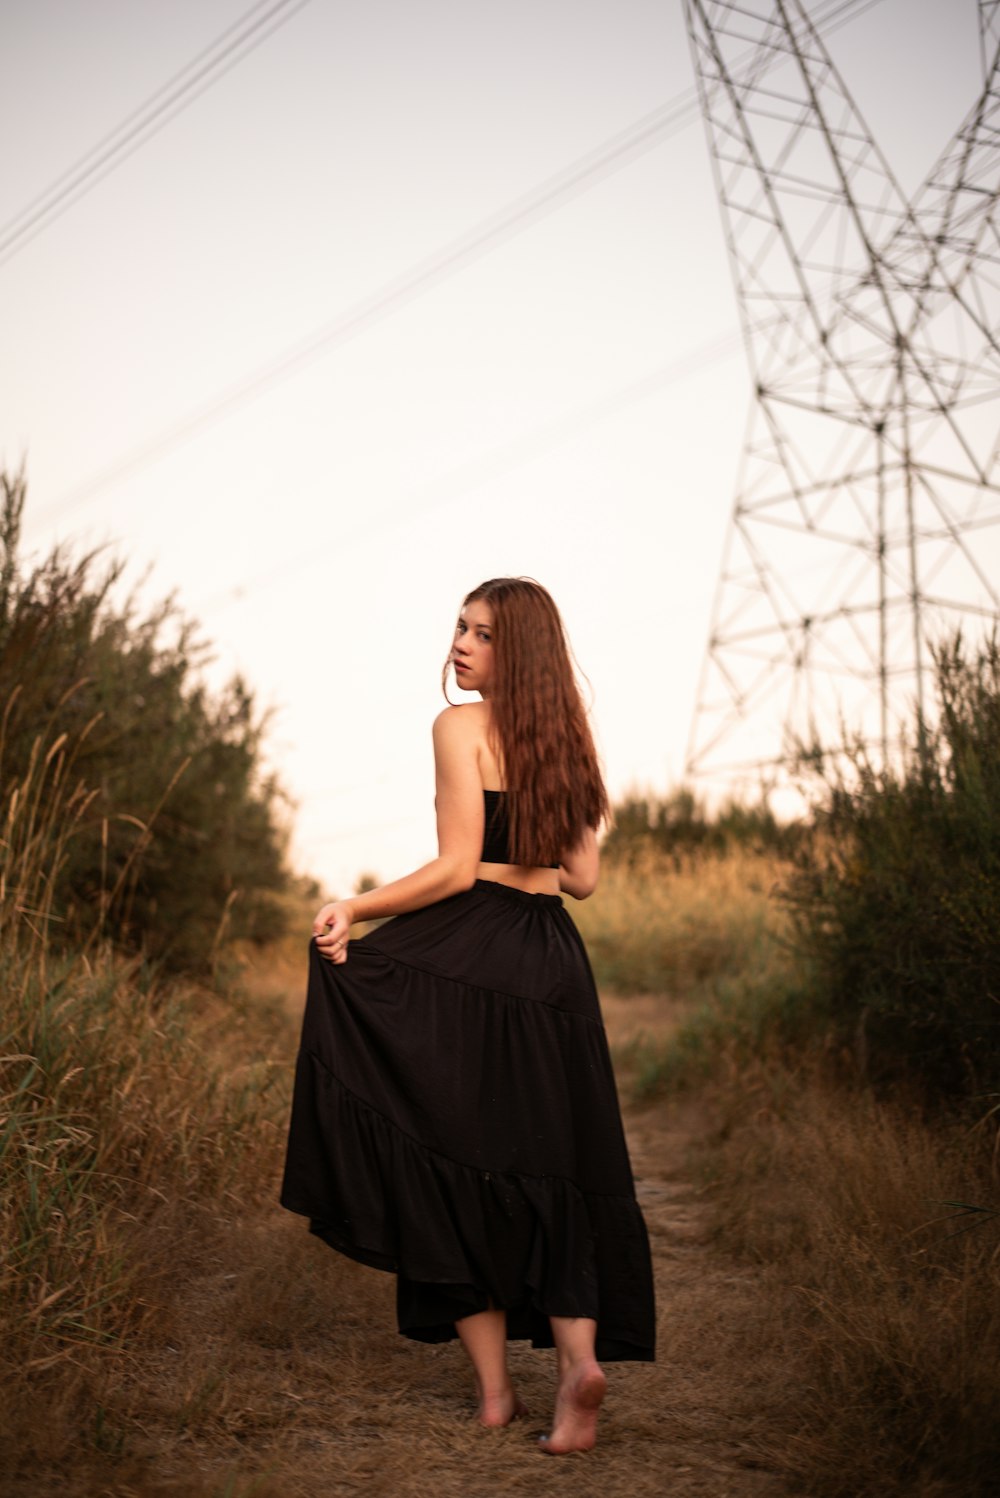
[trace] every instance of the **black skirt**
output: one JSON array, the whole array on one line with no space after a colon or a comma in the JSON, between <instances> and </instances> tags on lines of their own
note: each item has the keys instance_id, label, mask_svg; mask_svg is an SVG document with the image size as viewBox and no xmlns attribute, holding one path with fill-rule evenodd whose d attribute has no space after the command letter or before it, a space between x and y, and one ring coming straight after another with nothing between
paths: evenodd
<instances>
[{"instance_id":1,"label":"black skirt","mask_svg":"<svg viewBox=\"0 0 1000 1498\"><path fill-rule=\"evenodd\" d=\"M310 948L310 978L297 1066L281 1204L310 1218L310 1230L346 1256L397 1274L399 1330L414 1339L435 1342L455 1337L455 1320L492 1306L507 1310L508 1336L552 1347L549 1315L596 1319L598 1357L605 1360L653 1360L655 1317L648 1237L635 1194L598 997L582 941L561 899L479 880L471 890L391 920L349 946L346 963L334 965Z\"/></svg>"}]
</instances>

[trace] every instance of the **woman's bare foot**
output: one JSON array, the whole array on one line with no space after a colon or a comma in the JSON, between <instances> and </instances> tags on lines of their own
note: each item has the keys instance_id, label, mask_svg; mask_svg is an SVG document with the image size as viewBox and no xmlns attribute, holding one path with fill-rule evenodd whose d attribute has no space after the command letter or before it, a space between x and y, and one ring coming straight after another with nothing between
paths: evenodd
<instances>
[{"instance_id":1,"label":"woman's bare foot","mask_svg":"<svg viewBox=\"0 0 1000 1498\"><path fill-rule=\"evenodd\" d=\"M490 1307L484 1311L475 1313L456 1322L456 1329L473 1367L478 1401L478 1420L481 1425L495 1428L507 1426L514 1418L527 1412L515 1395L507 1364L506 1315L502 1309Z\"/></svg>"},{"instance_id":2,"label":"woman's bare foot","mask_svg":"<svg viewBox=\"0 0 1000 1498\"><path fill-rule=\"evenodd\" d=\"M550 1454L564 1454L592 1449L596 1441L597 1416L606 1391L606 1377L597 1362L591 1359L574 1364L561 1376L557 1392L552 1433L540 1439L540 1448Z\"/></svg>"},{"instance_id":3,"label":"woman's bare foot","mask_svg":"<svg viewBox=\"0 0 1000 1498\"><path fill-rule=\"evenodd\" d=\"M478 1420L481 1425L492 1428L500 1428L509 1425L512 1420L527 1415L528 1411L526 1406L515 1394L513 1388L509 1388L498 1394L487 1396L481 1393L478 1410Z\"/></svg>"}]
</instances>

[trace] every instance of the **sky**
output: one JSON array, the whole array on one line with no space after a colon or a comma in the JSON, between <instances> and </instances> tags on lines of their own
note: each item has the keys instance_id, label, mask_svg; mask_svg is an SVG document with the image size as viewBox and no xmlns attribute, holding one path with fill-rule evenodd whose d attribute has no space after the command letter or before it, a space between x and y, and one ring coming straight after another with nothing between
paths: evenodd
<instances>
[{"instance_id":1,"label":"sky","mask_svg":"<svg viewBox=\"0 0 1000 1498\"><path fill-rule=\"evenodd\" d=\"M282 10L241 0L0 0L0 178L4 224L232 25L274 12L273 29L193 102L0 265L0 464L27 467L26 552L39 557L55 542L126 556L130 581L148 603L172 593L212 646L211 681L242 673L271 717L266 751L296 806L293 859L331 894L345 894L362 871L391 879L435 854L430 724L442 705L439 676L463 594L487 577L520 573L544 582L560 606L592 700L594 729L613 795L637 786L661 793L680 781L750 395L735 298L679 0L367 0L299 0ZM974 0L879 0L828 38L829 48L905 191L913 190L970 105L981 78ZM677 122L651 149L623 150L573 194L569 174L673 104ZM509 206L523 202L515 233L496 228Z\"/></svg>"}]
</instances>

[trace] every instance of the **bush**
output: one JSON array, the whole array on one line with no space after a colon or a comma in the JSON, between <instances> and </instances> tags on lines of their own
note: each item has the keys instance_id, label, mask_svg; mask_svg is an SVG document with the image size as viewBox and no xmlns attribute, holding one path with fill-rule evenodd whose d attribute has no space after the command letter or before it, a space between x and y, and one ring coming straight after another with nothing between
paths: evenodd
<instances>
[{"instance_id":1,"label":"bush","mask_svg":"<svg viewBox=\"0 0 1000 1498\"><path fill-rule=\"evenodd\" d=\"M855 1042L862 1068L873 1080L909 1077L926 1089L953 1097L1000 1089L1000 647L995 634L970 658L960 636L935 653L939 725L915 733L899 771L874 768L860 748L849 752L846 771L829 773L817 822L820 836L802 845L787 893L799 942L814 974L817 1006L834 1032Z\"/></svg>"},{"instance_id":2,"label":"bush","mask_svg":"<svg viewBox=\"0 0 1000 1498\"><path fill-rule=\"evenodd\" d=\"M284 921L277 897L287 885L282 792L261 767L262 720L245 685L237 678L213 697L196 678L206 651L170 600L141 617L134 600L113 602L124 565L114 560L101 569L95 553L73 562L61 548L27 572L20 567L18 547L25 492L23 477L0 476L0 762L2 813L16 832L22 868L33 867L35 883L21 892L20 913L72 943L99 933L178 968L205 966L221 933L261 940L278 934ZM59 858L32 862L31 841L58 839ZM52 811L57 795L64 805L57 822Z\"/></svg>"},{"instance_id":3,"label":"bush","mask_svg":"<svg viewBox=\"0 0 1000 1498\"><path fill-rule=\"evenodd\" d=\"M749 806L735 800L728 801L713 815L690 788L682 786L662 796L632 791L613 807L612 825L601 846L604 855L614 861L628 861L651 852L669 855L678 867L685 857L698 854L719 854L742 849L757 853L788 854L798 843L802 830L795 824L780 824L765 803Z\"/></svg>"}]
</instances>

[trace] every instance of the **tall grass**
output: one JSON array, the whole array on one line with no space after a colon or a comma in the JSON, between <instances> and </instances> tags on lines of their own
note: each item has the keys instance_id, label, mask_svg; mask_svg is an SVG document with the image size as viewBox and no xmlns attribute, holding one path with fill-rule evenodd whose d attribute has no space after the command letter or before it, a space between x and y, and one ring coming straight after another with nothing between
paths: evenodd
<instances>
[{"instance_id":1,"label":"tall grass","mask_svg":"<svg viewBox=\"0 0 1000 1498\"><path fill-rule=\"evenodd\" d=\"M778 957L784 923L772 896L786 866L773 855L736 848L727 856L696 854L680 861L652 842L624 859L604 858L597 892L591 899L572 906L572 915L586 943L598 983L617 992L680 992L690 999L709 994L720 981L735 974L768 973Z\"/></svg>"},{"instance_id":2,"label":"tall grass","mask_svg":"<svg viewBox=\"0 0 1000 1498\"><path fill-rule=\"evenodd\" d=\"M901 771L875 772L858 753L852 779L831 783L816 826L796 840L791 861L749 862L743 852L677 865L650 841L644 853L607 870L593 910L580 913L603 982L662 994L673 1003L673 1025L629 1054L633 1084L647 1101L684 1092L704 1110L696 1153L716 1244L755 1272L760 1313L753 1325L769 1380L742 1442L747 1458L813 1498L972 1498L996 1491L1000 1467L996 1351L1000 1328L1000 1153L997 1098L1000 899L1000 653L994 640L969 659L957 641L938 655L941 728L919 734Z\"/></svg>"},{"instance_id":3,"label":"tall grass","mask_svg":"<svg viewBox=\"0 0 1000 1498\"><path fill-rule=\"evenodd\" d=\"M122 1354L161 1301L170 1278L198 1244L193 1227L200 1206L251 1201L273 1182L287 1098L279 1082L287 1069L270 1058L268 1040L285 1036L286 1017L257 1003L251 1013L235 994L221 995L161 975L139 956L125 957L102 938L100 902L94 910L94 938L76 950L59 940L59 875L72 839L93 798L74 773L75 743L57 732L48 743L39 735L24 774L6 790L0 857L0 1357L5 1393L0 1410L0 1439L9 1471L58 1439L56 1410L65 1408L66 1440L90 1431L107 1360Z\"/></svg>"},{"instance_id":4,"label":"tall grass","mask_svg":"<svg viewBox=\"0 0 1000 1498\"><path fill-rule=\"evenodd\" d=\"M780 1473L794 1490L824 1498L851 1498L870 1493L886 1498L967 1498L992 1491L1000 1465L996 1350L1000 1329L1000 1257L996 1221L963 1208L998 1202L994 1139L962 1123L929 1122L898 1102L879 1101L870 1091L831 1085L814 1065L748 1064L736 1074L723 1068L713 1088L716 1127L701 1156L711 1195L715 1237L728 1251L758 1267L762 1296L773 1304L767 1337L780 1346L788 1371L784 1388L772 1392L767 1419L746 1433L751 1459Z\"/></svg>"},{"instance_id":5,"label":"tall grass","mask_svg":"<svg viewBox=\"0 0 1000 1498\"><path fill-rule=\"evenodd\" d=\"M733 846L727 853L698 853L680 859L652 842L644 849L634 849L626 860L613 857L603 863L598 890L592 899L573 907L573 916L585 940L599 987L616 994L661 996L673 1019L665 1036L662 1024L633 1035L619 1061L627 1070L634 1095L642 1100L698 1086L722 1065L737 1066L779 1037L804 1039L800 967L789 945L789 920L778 895L791 866L779 855Z\"/></svg>"}]
</instances>

